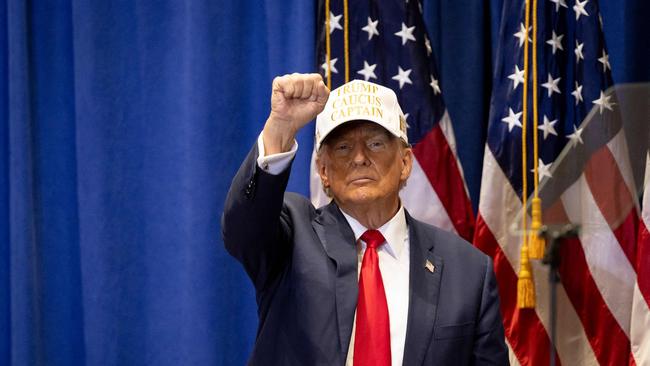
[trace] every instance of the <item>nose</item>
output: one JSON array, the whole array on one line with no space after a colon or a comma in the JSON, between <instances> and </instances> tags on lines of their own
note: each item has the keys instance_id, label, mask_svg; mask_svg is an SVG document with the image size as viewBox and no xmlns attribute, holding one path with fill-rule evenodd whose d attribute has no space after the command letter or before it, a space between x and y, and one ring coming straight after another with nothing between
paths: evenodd
<instances>
[{"instance_id":1,"label":"nose","mask_svg":"<svg viewBox=\"0 0 650 366\"><path fill-rule=\"evenodd\" d=\"M370 165L370 161L368 157L365 144L355 144L354 150L353 151L352 160L353 164L360 166L368 166Z\"/></svg>"}]
</instances>

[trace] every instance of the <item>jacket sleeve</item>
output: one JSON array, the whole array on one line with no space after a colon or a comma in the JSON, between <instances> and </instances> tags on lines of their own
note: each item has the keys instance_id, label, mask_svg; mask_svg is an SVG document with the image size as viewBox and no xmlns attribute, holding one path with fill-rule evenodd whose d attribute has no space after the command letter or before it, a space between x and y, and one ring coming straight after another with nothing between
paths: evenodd
<instances>
[{"instance_id":1,"label":"jacket sleeve","mask_svg":"<svg viewBox=\"0 0 650 366\"><path fill-rule=\"evenodd\" d=\"M257 164L258 151L256 143L240 167L232 182L226 198L221 223L223 240L226 248L229 253L241 262L257 290L262 291L280 272L287 263L291 251L289 238L293 237L288 214L283 212L283 199L290 173L290 166L278 175L272 175L259 168Z\"/></svg>"},{"instance_id":2,"label":"jacket sleeve","mask_svg":"<svg viewBox=\"0 0 650 366\"><path fill-rule=\"evenodd\" d=\"M486 272L484 279L478 326L474 347L474 353L475 365L509 365L509 358L508 351L505 341L504 329L501 315L498 291L495 274L494 275L492 260L487 256Z\"/></svg>"}]
</instances>

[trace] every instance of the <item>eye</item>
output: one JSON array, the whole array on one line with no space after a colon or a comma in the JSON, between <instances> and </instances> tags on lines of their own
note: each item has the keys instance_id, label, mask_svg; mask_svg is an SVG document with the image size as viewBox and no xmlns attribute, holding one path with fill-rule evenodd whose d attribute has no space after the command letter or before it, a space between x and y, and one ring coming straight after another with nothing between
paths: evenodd
<instances>
[{"instance_id":1,"label":"eye","mask_svg":"<svg viewBox=\"0 0 650 366\"><path fill-rule=\"evenodd\" d=\"M372 140L368 142L367 145L369 149L375 151L383 149L385 146L385 142L381 140Z\"/></svg>"},{"instance_id":2,"label":"eye","mask_svg":"<svg viewBox=\"0 0 650 366\"><path fill-rule=\"evenodd\" d=\"M333 153L337 156L341 157L349 155L350 151L352 150L352 146L350 143L346 142L339 142L333 146Z\"/></svg>"},{"instance_id":3,"label":"eye","mask_svg":"<svg viewBox=\"0 0 650 366\"><path fill-rule=\"evenodd\" d=\"M345 151L350 149L350 145L346 143L340 143L336 145L335 148L336 151Z\"/></svg>"}]
</instances>

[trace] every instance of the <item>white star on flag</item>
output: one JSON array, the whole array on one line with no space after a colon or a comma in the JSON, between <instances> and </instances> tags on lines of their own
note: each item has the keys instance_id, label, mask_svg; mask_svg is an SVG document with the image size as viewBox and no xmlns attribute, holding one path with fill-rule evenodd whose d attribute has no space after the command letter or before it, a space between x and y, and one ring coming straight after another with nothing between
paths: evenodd
<instances>
[{"instance_id":1,"label":"white star on flag","mask_svg":"<svg viewBox=\"0 0 650 366\"><path fill-rule=\"evenodd\" d=\"M576 147L578 143L583 144L583 139L582 141L581 135L583 131L583 128L577 128L574 124L574 133L568 135L565 137L569 138L570 142L569 142L572 147Z\"/></svg>"},{"instance_id":2,"label":"white star on flag","mask_svg":"<svg viewBox=\"0 0 650 366\"><path fill-rule=\"evenodd\" d=\"M582 92L582 86L577 83L579 82L575 81L575 90L571 93L575 98L575 104L578 105L578 103L583 101Z\"/></svg>"},{"instance_id":3,"label":"white star on flag","mask_svg":"<svg viewBox=\"0 0 650 366\"><path fill-rule=\"evenodd\" d=\"M514 73L508 76L509 79L513 80L513 90L516 89L519 84L520 83L524 84L524 70L520 70L516 64Z\"/></svg>"},{"instance_id":4,"label":"white star on flag","mask_svg":"<svg viewBox=\"0 0 650 366\"><path fill-rule=\"evenodd\" d=\"M576 4L573 7L574 12L575 10L576 16L576 22L580 17L581 15L588 16L590 16L589 15L585 9L586 3L587 5L588 0L585 0L581 2L580 0L576 0Z\"/></svg>"},{"instance_id":5,"label":"white star on flag","mask_svg":"<svg viewBox=\"0 0 650 366\"><path fill-rule=\"evenodd\" d=\"M613 102L610 102L611 95L606 96L604 92L602 90L600 93L600 97L591 103L595 104L599 106L599 113L602 114L604 109L613 110L612 105L613 107Z\"/></svg>"},{"instance_id":6,"label":"white star on flag","mask_svg":"<svg viewBox=\"0 0 650 366\"><path fill-rule=\"evenodd\" d=\"M539 130L543 131L543 137L545 141L546 137L550 134L557 136L557 133L554 127L558 120L557 119L552 121L550 121L546 115L544 115L543 122L543 124L538 126Z\"/></svg>"},{"instance_id":7,"label":"white star on flag","mask_svg":"<svg viewBox=\"0 0 650 366\"><path fill-rule=\"evenodd\" d=\"M522 112L516 113L511 109L513 108L509 108L509 114L508 116L503 118L502 121L508 124L508 130L510 133L515 126L516 126L521 128L522 126L520 120L519 122L519 118L522 114Z\"/></svg>"},{"instance_id":8,"label":"white star on flag","mask_svg":"<svg viewBox=\"0 0 650 366\"><path fill-rule=\"evenodd\" d=\"M321 67L322 68L325 70L326 76L327 74L328 76L330 68L333 73L338 73L338 71L335 66L336 61L337 63L337 58L334 58L330 60L330 66L328 69L327 61L322 64Z\"/></svg>"},{"instance_id":9,"label":"white star on flag","mask_svg":"<svg viewBox=\"0 0 650 366\"><path fill-rule=\"evenodd\" d=\"M379 20L372 21L372 20L369 16L368 19L368 23L364 28L363 26L362 30L368 33L368 40L372 39L373 35L375 35L379 36L379 33L377 29L378 24Z\"/></svg>"},{"instance_id":10,"label":"white star on flag","mask_svg":"<svg viewBox=\"0 0 650 366\"><path fill-rule=\"evenodd\" d=\"M376 75L375 75L374 71L377 65L378 64L369 65L364 59L364 65L363 69L358 71L358 74L360 74L364 76L365 81L367 81L371 78L377 79Z\"/></svg>"},{"instance_id":11,"label":"white star on flag","mask_svg":"<svg viewBox=\"0 0 650 366\"><path fill-rule=\"evenodd\" d=\"M603 63L603 72L605 72L608 70L606 69L611 69L611 67L609 61L609 57L605 50L603 48L602 55L598 60L602 65Z\"/></svg>"},{"instance_id":12,"label":"white star on flag","mask_svg":"<svg viewBox=\"0 0 650 366\"><path fill-rule=\"evenodd\" d=\"M394 33L394 34L402 39L402 45L405 45L409 40L414 41L416 40L413 34L414 29L415 31L415 26L409 27L406 26L405 23L402 23L402 27L401 31Z\"/></svg>"},{"instance_id":13,"label":"white star on flag","mask_svg":"<svg viewBox=\"0 0 650 366\"><path fill-rule=\"evenodd\" d=\"M412 84L412 82L409 77L410 74L412 70L411 69L405 70L407 71L403 70L399 65L398 68L398 74L392 77L393 80L395 80L399 81L399 85L401 90L402 88L405 83Z\"/></svg>"},{"instance_id":14,"label":"white star on flag","mask_svg":"<svg viewBox=\"0 0 650 366\"><path fill-rule=\"evenodd\" d=\"M548 92L548 97L552 97L550 96L555 92L559 94L561 93L559 89L558 84L561 78L559 76L557 79L553 79L550 73L549 72L548 77L548 78L546 83L542 84L542 87L546 88Z\"/></svg>"},{"instance_id":15,"label":"white star on flag","mask_svg":"<svg viewBox=\"0 0 650 366\"><path fill-rule=\"evenodd\" d=\"M440 89L438 80L437 80L432 76L434 75L430 75L430 77L431 81L429 85L431 86L435 95L437 95L441 93L441 89Z\"/></svg>"},{"instance_id":16,"label":"white star on flag","mask_svg":"<svg viewBox=\"0 0 650 366\"><path fill-rule=\"evenodd\" d=\"M524 24L520 22L520 30L516 33L513 35L519 40L519 44L520 48L524 43L527 36L529 40L531 43L532 41L528 35L528 32L533 28L531 27L530 26L528 30L526 30Z\"/></svg>"},{"instance_id":17,"label":"white star on flag","mask_svg":"<svg viewBox=\"0 0 650 366\"><path fill-rule=\"evenodd\" d=\"M552 34L552 38L546 42L548 44L552 46L552 54L556 54L555 53L557 49L563 50L563 48L561 42L564 35L556 35L555 31L553 29Z\"/></svg>"},{"instance_id":18,"label":"white star on flag","mask_svg":"<svg viewBox=\"0 0 650 366\"><path fill-rule=\"evenodd\" d=\"M550 173L550 169L551 163L545 165L541 158L538 158L538 181L540 181L541 182L544 177L552 178L552 174ZM530 169L532 170L530 171L534 173L534 169Z\"/></svg>"},{"instance_id":19,"label":"white star on flag","mask_svg":"<svg viewBox=\"0 0 650 366\"><path fill-rule=\"evenodd\" d=\"M560 12L559 11L560 6L567 8L567 6L565 0L551 0L552 3L555 3L556 7L556 12Z\"/></svg>"},{"instance_id":20,"label":"white star on flag","mask_svg":"<svg viewBox=\"0 0 650 366\"><path fill-rule=\"evenodd\" d=\"M574 52L576 56L576 63L579 63L580 60L584 60L583 50L584 44L585 43L579 43L577 39L576 42L576 46Z\"/></svg>"},{"instance_id":21,"label":"white star on flag","mask_svg":"<svg viewBox=\"0 0 650 366\"><path fill-rule=\"evenodd\" d=\"M343 14L336 16L331 12L330 11L329 22L329 30L330 34L335 31L334 30L338 29L342 30L343 29L339 22L342 15Z\"/></svg>"}]
</instances>

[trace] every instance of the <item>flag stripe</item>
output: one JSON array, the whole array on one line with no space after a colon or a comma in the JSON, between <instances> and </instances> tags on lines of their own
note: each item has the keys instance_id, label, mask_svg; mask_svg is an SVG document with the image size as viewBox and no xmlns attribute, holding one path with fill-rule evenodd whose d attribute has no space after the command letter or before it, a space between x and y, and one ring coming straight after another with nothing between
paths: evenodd
<instances>
[{"instance_id":1,"label":"flag stripe","mask_svg":"<svg viewBox=\"0 0 650 366\"><path fill-rule=\"evenodd\" d=\"M580 242L576 239L569 239L563 246L561 252L562 262L559 270L563 285L582 322L586 334L600 363L606 365L622 365L626 363L630 354L630 348L627 336L609 310L602 297L597 286L590 275L584 254L580 248ZM602 339L609 339L603 344Z\"/></svg>"},{"instance_id":2,"label":"flag stripe","mask_svg":"<svg viewBox=\"0 0 650 366\"><path fill-rule=\"evenodd\" d=\"M406 185L400 193L400 197L404 206L408 208L410 214L420 220L430 224L452 232L457 232L445 208L442 204L437 194L431 185L417 158L413 160L412 171Z\"/></svg>"},{"instance_id":3,"label":"flag stripe","mask_svg":"<svg viewBox=\"0 0 650 366\"><path fill-rule=\"evenodd\" d=\"M518 359L517 358L516 354L514 354L512 347L509 342L506 336L506 344L508 348L509 354L509 358L510 366L521 366Z\"/></svg>"},{"instance_id":4,"label":"flag stripe","mask_svg":"<svg viewBox=\"0 0 650 366\"><path fill-rule=\"evenodd\" d=\"M469 190L467 187L463 169L462 164L459 158L456 143L455 135L451 121L451 120L447 111L446 110L439 123L442 132L446 140L448 145L454 156L456 161L459 173L463 182L467 197L469 197ZM471 224L473 225L474 221L472 220Z\"/></svg>"},{"instance_id":5,"label":"flag stripe","mask_svg":"<svg viewBox=\"0 0 650 366\"><path fill-rule=\"evenodd\" d=\"M636 185L632 166L630 160L630 152L628 148L628 142L626 136L626 128L621 128L615 136L606 144L611 154L611 156L616 162L616 166L620 172L620 176L624 181L628 191L634 193L629 197L636 203L637 196L636 195L638 187ZM634 141L632 144L636 144Z\"/></svg>"},{"instance_id":6,"label":"flag stripe","mask_svg":"<svg viewBox=\"0 0 650 366\"><path fill-rule=\"evenodd\" d=\"M633 302L631 329L631 344L632 354L639 365L646 365L648 364L647 360L650 360L650 335L647 330L650 329L650 313L648 310L646 300L640 290L639 286L635 286L635 290Z\"/></svg>"},{"instance_id":7,"label":"flag stripe","mask_svg":"<svg viewBox=\"0 0 650 366\"><path fill-rule=\"evenodd\" d=\"M649 231L650 227L650 152L648 152L646 159L644 187L644 192L642 205L643 209L641 216L638 241L635 267L637 272L638 286L645 299L646 304L650 304L650 235Z\"/></svg>"},{"instance_id":8,"label":"flag stripe","mask_svg":"<svg viewBox=\"0 0 650 366\"><path fill-rule=\"evenodd\" d=\"M650 152L646 158L644 190L643 197L641 219L639 225L639 230L636 261L635 265L637 273L637 282L634 292L630 336L632 352L636 360L639 365L646 365L650 363L650 334L648 331L650 328L650 311L647 306L650 302L650 231L648 230L650 227Z\"/></svg>"},{"instance_id":9,"label":"flag stripe","mask_svg":"<svg viewBox=\"0 0 650 366\"><path fill-rule=\"evenodd\" d=\"M598 359L601 364L610 365L625 364L629 357L630 351L629 342L627 336L609 310L602 297L598 288L590 274L584 253L581 249L581 243L576 239L567 239L562 245L560 253L562 260L559 271L563 286L582 322L584 329ZM602 339L610 339L607 343L603 344Z\"/></svg>"},{"instance_id":10,"label":"flag stripe","mask_svg":"<svg viewBox=\"0 0 650 366\"><path fill-rule=\"evenodd\" d=\"M517 308L517 276L486 223L479 214L476 227L477 236L481 237L479 248L494 259L495 272L498 280L501 310L504 320L504 324L509 344L522 365L545 365L549 363L549 357L548 350L550 346L550 341L544 327L535 311L527 309L521 310Z\"/></svg>"},{"instance_id":11,"label":"flag stripe","mask_svg":"<svg viewBox=\"0 0 650 366\"><path fill-rule=\"evenodd\" d=\"M471 204L465 190L465 185L461 175L454 155L441 129L440 124L436 124L413 149L415 156L437 194L443 206L447 212L458 234L467 240L472 240L473 230L472 224L474 220Z\"/></svg>"},{"instance_id":12,"label":"flag stripe","mask_svg":"<svg viewBox=\"0 0 650 366\"><path fill-rule=\"evenodd\" d=\"M629 218L628 213L635 208L634 199L622 175L617 162L608 146L604 146L594 153L585 168L585 177L592 195L609 228L616 229L618 242L626 256L631 264L635 264L636 246L636 230L635 223L622 218ZM637 218L635 214L633 220Z\"/></svg>"},{"instance_id":13,"label":"flag stripe","mask_svg":"<svg viewBox=\"0 0 650 366\"><path fill-rule=\"evenodd\" d=\"M612 231L622 250L630 261L630 265L633 271L637 272L636 265L637 261L636 259L638 251L637 248L637 238L639 227L639 217L634 206L633 205L632 209L623 221L615 228Z\"/></svg>"},{"instance_id":14,"label":"flag stripe","mask_svg":"<svg viewBox=\"0 0 650 366\"><path fill-rule=\"evenodd\" d=\"M648 227L650 227L650 218L646 217L640 224L638 243L636 269L639 288L647 304L650 304L650 233ZM650 211L650 202L644 203L644 211ZM646 188L645 196L647 201L650 201L647 197L650 197L650 189Z\"/></svg>"},{"instance_id":15,"label":"flag stripe","mask_svg":"<svg viewBox=\"0 0 650 366\"><path fill-rule=\"evenodd\" d=\"M632 294L636 276L635 272L621 248L616 242L616 238L603 217L587 187L586 181L583 174L562 196L562 200L569 222L582 222L582 229L580 235L580 241L592 276L604 298L605 302L623 330L629 335L629 326Z\"/></svg>"}]
</instances>

